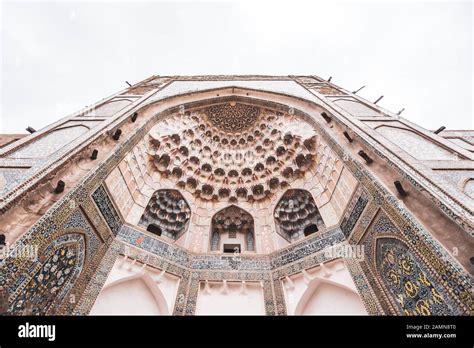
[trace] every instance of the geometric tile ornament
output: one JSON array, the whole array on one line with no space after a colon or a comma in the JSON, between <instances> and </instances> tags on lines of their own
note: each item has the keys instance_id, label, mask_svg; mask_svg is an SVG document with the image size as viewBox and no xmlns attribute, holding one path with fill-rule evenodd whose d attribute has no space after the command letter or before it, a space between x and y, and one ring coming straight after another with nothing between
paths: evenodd
<instances>
[{"instance_id":1,"label":"geometric tile ornament","mask_svg":"<svg viewBox=\"0 0 474 348\"><path fill-rule=\"evenodd\" d=\"M357 199L353 209L347 209L352 213L348 217L344 217L341 223L341 228L346 238L350 235L355 225L359 219L363 212L368 202L368 198L367 198L365 193L363 192Z\"/></svg>"},{"instance_id":2,"label":"geometric tile ornament","mask_svg":"<svg viewBox=\"0 0 474 348\"><path fill-rule=\"evenodd\" d=\"M90 130L86 127L81 125L58 129L53 131L38 139L24 146L9 156L12 158L42 158L47 157L62 148L70 142Z\"/></svg>"},{"instance_id":3,"label":"geometric tile ornament","mask_svg":"<svg viewBox=\"0 0 474 348\"><path fill-rule=\"evenodd\" d=\"M110 199L103 186L100 186L92 193L92 197L97 205L104 218L114 235L117 235L121 225L120 219Z\"/></svg>"}]
</instances>

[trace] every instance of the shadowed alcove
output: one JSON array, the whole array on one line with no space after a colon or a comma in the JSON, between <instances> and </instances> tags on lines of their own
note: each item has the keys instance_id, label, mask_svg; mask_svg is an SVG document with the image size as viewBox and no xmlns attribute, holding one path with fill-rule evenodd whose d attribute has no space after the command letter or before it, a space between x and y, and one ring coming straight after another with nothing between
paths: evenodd
<instances>
[{"instance_id":1,"label":"shadowed alcove","mask_svg":"<svg viewBox=\"0 0 474 348\"><path fill-rule=\"evenodd\" d=\"M254 220L250 214L244 210L234 205L232 205L215 214L211 223L211 230L210 251L219 251L227 253L242 252L243 250L252 252L255 251Z\"/></svg>"}]
</instances>

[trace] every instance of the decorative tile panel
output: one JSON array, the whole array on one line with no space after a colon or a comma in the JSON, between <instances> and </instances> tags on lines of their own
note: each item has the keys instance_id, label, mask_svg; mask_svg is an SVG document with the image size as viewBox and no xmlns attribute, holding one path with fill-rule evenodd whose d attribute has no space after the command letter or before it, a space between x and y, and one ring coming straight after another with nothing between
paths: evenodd
<instances>
[{"instance_id":1,"label":"decorative tile panel","mask_svg":"<svg viewBox=\"0 0 474 348\"><path fill-rule=\"evenodd\" d=\"M117 235L122 224L119 216L108 195L103 186L101 185L92 193L92 197L114 235Z\"/></svg>"}]
</instances>

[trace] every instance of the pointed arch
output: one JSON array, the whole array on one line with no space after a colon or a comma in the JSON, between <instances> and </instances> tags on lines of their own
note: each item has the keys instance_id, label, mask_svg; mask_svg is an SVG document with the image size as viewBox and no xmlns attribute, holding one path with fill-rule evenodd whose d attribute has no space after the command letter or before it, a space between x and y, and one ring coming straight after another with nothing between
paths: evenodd
<instances>
[{"instance_id":1,"label":"pointed arch","mask_svg":"<svg viewBox=\"0 0 474 348\"><path fill-rule=\"evenodd\" d=\"M84 234L80 233L70 233L61 235L49 243L47 247L42 251L44 258L43 262L38 262L34 268L33 275L29 277L21 291L16 295L10 306L9 312L17 314L36 315L45 315L49 313L54 313L55 309L59 306L81 273L84 265L86 247Z\"/></svg>"},{"instance_id":2,"label":"pointed arch","mask_svg":"<svg viewBox=\"0 0 474 348\"><path fill-rule=\"evenodd\" d=\"M181 193L175 189L162 189L154 192L147 205L139 221L139 225L158 236L165 236L173 240L176 240L182 236L188 228L191 215L191 210L189 205Z\"/></svg>"},{"instance_id":3,"label":"pointed arch","mask_svg":"<svg viewBox=\"0 0 474 348\"><path fill-rule=\"evenodd\" d=\"M356 315L367 314L364 305L358 293L353 289L343 284L327 279L318 277L309 283L307 288L301 297L295 309L295 315L325 315L329 314L334 315ZM331 307L331 311L327 313L324 307Z\"/></svg>"},{"instance_id":4,"label":"pointed arch","mask_svg":"<svg viewBox=\"0 0 474 348\"><path fill-rule=\"evenodd\" d=\"M325 224L317 207L313 197L309 191L302 189L288 189L282 196L276 205L274 211L274 216L277 233L289 242L292 242L313 233L317 233L320 229L325 228Z\"/></svg>"},{"instance_id":5,"label":"pointed arch","mask_svg":"<svg viewBox=\"0 0 474 348\"><path fill-rule=\"evenodd\" d=\"M170 315L169 306L163 293L159 287L146 271L116 280L104 287L95 302L90 314L93 315L128 315L132 314L139 315L155 314L164 315ZM155 307L147 305L147 298L153 300ZM114 310L113 314L109 311L112 306ZM141 301L136 302L138 297L142 297Z\"/></svg>"},{"instance_id":6,"label":"pointed arch","mask_svg":"<svg viewBox=\"0 0 474 348\"><path fill-rule=\"evenodd\" d=\"M235 205L230 205L215 213L211 220L210 247L210 251L225 251L224 248L225 243L233 248L237 247L240 250L244 250L252 252L255 251L255 233L254 220L251 214L245 210Z\"/></svg>"},{"instance_id":7,"label":"pointed arch","mask_svg":"<svg viewBox=\"0 0 474 348\"><path fill-rule=\"evenodd\" d=\"M468 196L473 199L474 199L474 178L469 178L465 180L462 186L462 191Z\"/></svg>"}]
</instances>

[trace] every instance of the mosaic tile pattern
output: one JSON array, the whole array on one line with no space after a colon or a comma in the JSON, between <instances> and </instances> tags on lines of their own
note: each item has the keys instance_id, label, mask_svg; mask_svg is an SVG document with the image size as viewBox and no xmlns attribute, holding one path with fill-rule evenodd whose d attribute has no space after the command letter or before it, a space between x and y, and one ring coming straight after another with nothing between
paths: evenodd
<instances>
[{"instance_id":1,"label":"mosaic tile pattern","mask_svg":"<svg viewBox=\"0 0 474 348\"><path fill-rule=\"evenodd\" d=\"M374 271L373 267L366 262L361 262L360 265L366 278L368 282L375 292L374 296L381 305L383 309L380 313L384 313L387 315L396 315L394 316L402 315L391 297L386 292L381 282L379 275Z\"/></svg>"},{"instance_id":2,"label":"mosaic tile pattern","mask_svg":"<svg viewBox=\"0 0 474 348\"><path fill-rule=\"evenodd\" d=\"M153 254L161 257L182 267L199 270L200 269L243 270L269 270L269 265L268 258L264 256L245 256L241 255L237 256L217 255L195 255L175 245L168 244L158 239L143 233L125 224L122 228L118 237L125 242L134 246L139 247Z\"/></svg>"},{"instance_id":3,"label":"mosaic tile pattern","mask_svg":"<svg viewBox=\"0 0 474 348\"><path fill-rule=\"evenodd\" d=\"M101 243L98 237L80 210L75 209L59 227L54 224L47 225L47 229L22 240L22 245L38 245L39 259L21 259L13 257L9 257L2 262L2 272L0 278L0 286L6 286L10 295L9 299L10 305L9 313L16 314L37 314L41 315L55 313L66 295L72 288L85 264L90 262L98 251ZM15 277L19 272L21 276ZM80 231L86 234L76 233ZM43 236L47 238L40 239Z\"/></svg>"},{"instance_id":4,"label":"mosaic tile pattern","mask_svg":"<svg viewBox=\"0 0 474 348\"><path fill-rule=\"evenodd\" d=\"M36 272L25 286L21 290L10 305L9 313L28 315L44 315L51 311L51 307L56 307L64 298L74 281L82 270L84 259L84 253L85 247L83 237L77 234L69 234L60 237L51 254ZM46 250L44 255L48 255Z\"/></svg>"},{"instance_id":5,"label":"mosaic tile pattern","mask_svg":"<svg viewBox=\"0 0 474 348\"><path fill-rule=\"evenodd\" d=\"M274 269L299 260L311 255L326 248L344 241L345 237L339 227L334 229L330 230L323 234L314 236L314 237L306 239L300 243L297 243L281 250L275 252L271 254L271 268Z\"/></svg>"},{"instance_id":6,"label":"mosaic tile pattern","mask_svg":"<svg viewBox=\"0 0 474 348\"><path fill-rule=\"evenodd\" d=\"M384 308L379 301L377 296L367 277L367 270L364 270L363 263L353 259L344 259L346 266L349 271L367 312L370 315L378 315L389 314Z\"/></svg>"},{"instance_id":7,"label":"mosaic tile pattern","mask_svg":"<svg viewBox=\"0 0 474 348\"><path fill-rule=\"evenodd\" d=\"M420 135L410 130L386 126L380 126L376 130L390 141L405 151L416 159L425 160L455 160L454 152L450 152L439 145L431 141L429 141Z\"/></svg>"},{"instance_id":8,"label":"mosaic tile pattern","mask_svg":"<svg viewBox=\"0 0 474 348\"><path fill-rule=\"evenodd\" d=\"M168 244L161 240L137 230L130 226L124 224L118 236L119 239L129 244L140 248L186 268L200 270L210 269L233 270L269 270L283 266L287 264L301 259L325 248L341 242L345 240L344 236L338 227L321 235L312 236L298 243L269 255L270 256L260 255L251 256L245 255L215 255L211 254L203 255L195 255L176 245Z\"/></svg>"},{"instance_id":9,"label":"mosaic tile pattern","mask_svg":"<svg viewBox=\"0 0 474 348\"><path fill-rule=\"evenodd\" d=\"M83 213L79 210L75 210L69 217L65 223L63 224L63 228L69 230L69 229L74 230L80 229L81 230L87 231L88 239L87 237L86 248L89 255L94 255L98 250L100 246L101 242L87 221Z\"/></svg>"},{"instance_id":10,"label":"mosaic tile pattern","mask_svg":"<svg viewBox=\"0 0 474 348\"><path fill-rule=\"evenodd\" d=\"M247 257L241 256L229 256L223 255L219 256L211 255L196 255L191 258L190 268L204 270L246 270L263 271L270 270L270 265L268 257L264 256Z\"/></svg>"},{"instance_id":11,"label":"mosaic tile pattern","mask_svg":"<svg viewBox=\"0 0 474 348\"><path fill-rule=\"evenodd\" d=\"M353 230L348 239L350 244L358 244L369 226L375 217L381 207L375 203L374 200L369 198L369 201L366 207L363 211L358 223L355 226Z\"/></svg>"},{"instance_id":12,"label":"mosaic tile pattern","mask_svg":"<svg viewBox=\"0 0 474 348\"><path fill-rule=\"evenodd\" d=\"M106 248L102 237L97 233L105 228L94 211L89 209L90 203L82 201L92 220L98 223L97 230L89 224L83 213L78 207L76 201L82 194L79 186L77 192L69 193L64 201L60 201L39 220L28 233L15 243L16 248L20 245L34 246L38 248L39 259L9 256L1 262L0 285L6 288L9 294L10 314L51 314L72 313L72 302L66 301L66 296L76 296L81 293L88 281L88 272L94 272L95 265L99 263ZM67 257L68 253L75 252L79 261L75 263L85 270L78 275L77 267L74 271L67 270L71 260L66 262L62 259L56 259L53 254L59 249L63 250L57 255ZM32 296L32 289L39 288L55 294L54 299L50 296ZM80 245L74 250L68 249L74 241ZM54 275L57 282L49 283ZM57 266L54 269L52 264L56 262ZM47 261L50 254L51 261ZM66 277L67 273L72 275Z\"/></svg>"},{"instance_id":13,"label":"mosaic tile pattern","mask_svg":"<svg viewBox=\"0 0 474 348\"><path fill-rule=\"evenodd\" d=\"M119 216L108 195L105 190L105 188L101 185L92 193L92 197L94 201L97 205L104 218L114 235L117 235L119 231L122 224Z\"/></svg>"},{"instance_id":14,"label":"mosaic tile pattern","mask_svg":"<svg viewBox=\"0 0 474 348\"><path fill-rule=\"evenodd\" d=\"M343 218L341 225L341 229L346 237L347 239L354 228L355 225L359 219L366 206L368 202L368 199L366 195L363 194L358 197L354 207L351 210L350 215Z\"/></svg>"},{"instance_id":15,"label":"mosaic tile pattern","mask_svg":"<svg viewBox=\"0 0 474 348\"><path fill-rule=\"evenodd\" d=\"M101 260L100 264L91 276L91 280L87 285L87 286L81 294L76 306L68 312L74 315L84 315L89 313L93 306L113 266L115 261L122 249L123 245L119 242L114 240Z\"/></svg>"},{"instance_id":16,"label":"mosaic tile pattern","mask_svg":"<svg viewBox=\"0 0 474 348\"><path fill-rule=\"evenodd\" d=\"M377 239L376 257L380 275L385 285L393 295L401 311L407 315L446 315L457 314L454 309L445 299L441 287L435 284L429 275L424 271L419 263L413 255L403 243L396 239L391 238Z\"/></svg>"},{"instance_id":17,"label":"mosaic tile pattern","mask_svg":"<svg viewBox=\"0 0 474 348\"><path fill-rule=\"evenodd\" d=\"M415 246L420 243L420 236L411 229L405 227L404 232L408 232L406 243L401 241L405 238L384 211L380 211L362 240L364 246L367 262L384 283L384 292L392 293L388 300L399 309L398 313L404 315L455 315L466 314L473 308L472 285L468 277L461 272L455 273L446 270L442 271L434 268L442 267L440 263L446 259L446 255L434 259L426 253L421 255ZM452 286L452 291L443 286L447 282ZM379 238L389 239L391 240L381 243Z\"/></svg>"},{"instance_id":18,"label":"mosaic tile pattern","mask_svg":"<svg viewBox=\"0 0 474 348\"><path fill-rule=\"evenodd\" d=\"M21 182L22 178L23 178L24 172L28 170L28 168L0 168L0 195L4 192L10 187Z\"/></svg>"},{"instance_id":19,"label":"mosaic tile pattern","mask_svg":"<svg viewBox=\"0 0 474 348\"><path fill-rule=\"evenodd\" d=\"M170 262L174 263L183 267L188 267L190 260L190 256L188 252L181 248L175 245L168 244L163 241L149 235L147 235L129 226L125 225L121 229L118 238L123 241L129 244L143 249L151 253L162 257Z\"/></svg>"},{"instance_id":20,"label":"mosaic tile pattern","mask_svg":"<svg viewBox=\"0 0 474 348\"><path fill-rule=\"evenodd\" d=\"M9 158L45 158L52 155L52 154L61 149L66 145L83 134L89 131L89 127L79 126L68 127L54 130L39 138L34 139L33 141L22 147L18 150L9 155Z\"/></svg>"}]
</instances>

